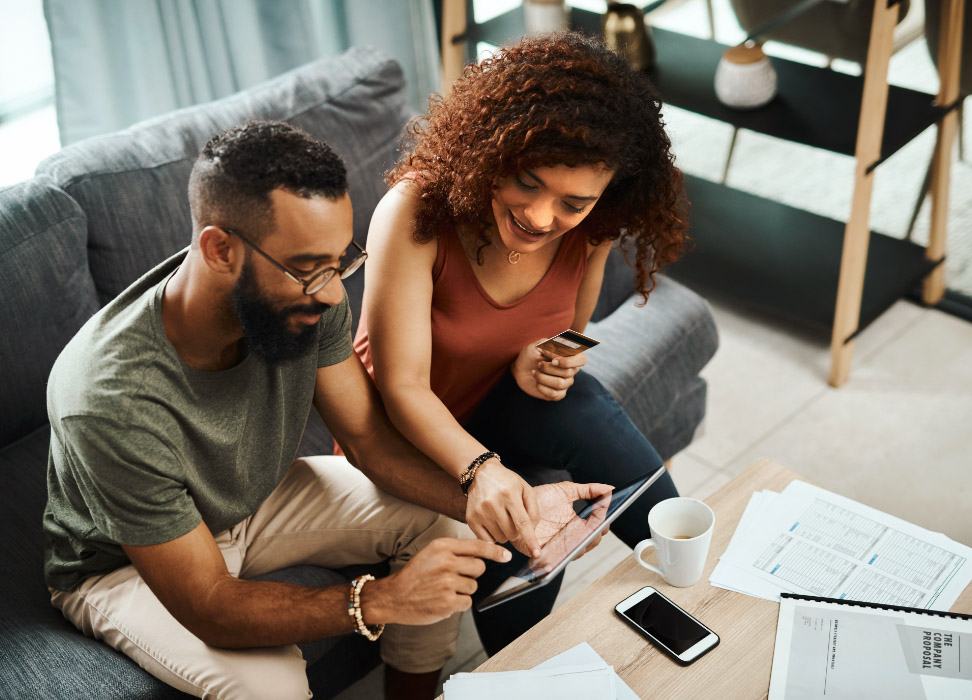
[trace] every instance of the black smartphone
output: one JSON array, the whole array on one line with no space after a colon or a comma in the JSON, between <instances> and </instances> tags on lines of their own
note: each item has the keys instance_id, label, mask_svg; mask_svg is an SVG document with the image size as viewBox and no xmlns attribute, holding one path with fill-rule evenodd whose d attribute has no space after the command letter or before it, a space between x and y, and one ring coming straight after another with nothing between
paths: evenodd
<instances>
[{"instance_id":1,"label":"black smartphone","mask_svg":"<svg viewBox=\"0 0 972 700\"><path fill-rule=\"evenodd\" d=\"M689 665L719 644L719 637L714 632L683 610L669 599L652 587L646 586L624 600L615 607L616 613L645 636L656 646L680 664Z\"/></svg>"}]
</instances>

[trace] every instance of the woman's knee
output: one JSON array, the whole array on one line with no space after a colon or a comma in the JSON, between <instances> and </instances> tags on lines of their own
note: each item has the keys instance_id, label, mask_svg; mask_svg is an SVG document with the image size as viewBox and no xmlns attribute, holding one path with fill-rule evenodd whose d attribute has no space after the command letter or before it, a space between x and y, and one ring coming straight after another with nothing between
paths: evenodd
<instances>
[{"instance_id":1,"label":"woman's knee","mask_svg":"<svg viewBox=\"0 0 972 700\"><path fill-rule=\"evenodd\" d=\"M580 371L575 377L574 385L570 387L563 399L557 402L550 402L551 419L558 425L578 434L589 434L600 433L612 429L617 430L620 423L629 420L623 408L595 377Z\"/></svg>"}]
</instances>

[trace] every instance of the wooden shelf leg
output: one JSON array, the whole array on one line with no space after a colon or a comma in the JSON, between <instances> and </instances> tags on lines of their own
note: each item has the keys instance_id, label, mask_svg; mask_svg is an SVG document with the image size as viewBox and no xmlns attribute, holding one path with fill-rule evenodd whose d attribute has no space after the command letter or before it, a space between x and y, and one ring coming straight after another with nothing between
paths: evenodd
<instances>
[{"instance_id":1,"label":"wooden shelf leg","mask_svg":"<svg viewBox=\"0 0 972 700\"><path fill-rule=\"evenodd\" d=\"M887 0L878 0L875 5L867 58L855 154L856 162L854 192L850 217L845 229L831 344L831 364L829 382L834 387L840 387L849 377L854 342L848 340L858 328L865 275L870 230L869 215L874 176L874 171L868 172L868 167L880 158L884 123L888 96L887 73L893 46L893 32L896 25L899 11L897 3L889 7Z\"/></svg>"},{"instance_id":2,"label":"wooden shelf leg","mask_svg":"<svg viewBox=\"0 0 972 700\"><path fill-rule=\"evenodd\" d=\"M932 202L929 242L925 252L928 260L940 260L945 256L949 192L952 152L959 116L958 110L952 110L939 122L933 160L930 189ZM936 102L942 106L950 105L958 99L961 56L964 4L963 0L946 0L942 4L942 31L938 60L940 87ZM945 289L945 275L944 264L940 264L924 280L922 297L924 304L935 305L942 299Z\"/></svg>"},{"instance_id":3,"label":"wooden shelf leg","mask_svg":"<svg viewBox=\"0 0 972 700\"><path fill-rule=\"evenodd\" d=\"M453 38L466 33L467 21L467 5L466 0L443 0L442 11L442 31L441 42L442 76L441 94L445 97L451 90L452 84L462 75L465 63L465 41L453 44Z\"/></svg>"}]
</instances>

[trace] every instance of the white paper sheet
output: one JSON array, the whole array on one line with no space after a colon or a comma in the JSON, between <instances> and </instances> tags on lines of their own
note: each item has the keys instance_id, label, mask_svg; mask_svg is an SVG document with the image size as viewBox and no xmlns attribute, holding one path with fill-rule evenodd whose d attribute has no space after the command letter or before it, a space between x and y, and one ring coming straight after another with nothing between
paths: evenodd
<instances>
[{"instance_id":1,"label":"white paper sheet","mask_svg":"<svg viewBox=\"0 0 972 700\"><path fill-rule=\"evenodd\" d=\"M710 585L737 592L779 602L781 588L777 583L765 580L750 572L744 561L737 556L741 543L754 536L758 536L764 514L781 494L775 492L763 490L752 495L729 544L710 576Z\"/></svg>"},{"instance_id":2,"label":"white paper sheet","mask_svg":"<svg viewBox=\"0 0 972 700\"><path fill-rule=\"evenodd\" d=\"M532 700L588 700L592 698L613 698L615 694L613 669L601 660L600 664L588 664L537 670L454 674L444 685L445 700Z\"/></svg>"},{"instance_id":3,"label":"white paper sheet","mask_svg":"<svg viewBox=\"0 0 972 700\"><path fill-rule=\"evenodd\" d=\"M972 550L946 537L801 481L794 481L775 497L762 492L753 495L730 544L709 580L713 585L777 601L781 591L947 611L972 579Z\"/></svg>"},{"instance_id":4,"label":"white paper sheet","mask_svg":"<svg viewBox=\"0 0 972 700\"><path fill-rule=\"evenodd\" d=\"M541 700L588 700L592 698L626 700L639 700L634 693L588 643L584 642L562 653L555 656L529 670L520 671L453 674L443 687L445 700Z\"/></svg>"},{"instance_id":5,"label":"white paper sheet","mask_svg":"<svg viewBox=\"0 0 972 700\"><path fill-rule=\"evenodd\" d=\"M587 642L583 642L549 659L534 667L534 669L543 669L551 667L602 663L600 664L608 665ZM615 676L615 684L616 700L639 700L637 696L623 680L612 670Z\"/></svg>"}]
</instances>

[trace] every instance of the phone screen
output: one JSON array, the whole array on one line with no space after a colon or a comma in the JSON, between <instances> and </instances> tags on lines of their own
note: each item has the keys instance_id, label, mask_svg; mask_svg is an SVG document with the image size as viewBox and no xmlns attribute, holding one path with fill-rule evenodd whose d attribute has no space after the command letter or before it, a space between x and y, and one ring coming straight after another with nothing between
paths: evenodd
<instances>
[{"instance_id":1,"label":"phone screen","mask_svg":"<svg viewBox=\"0 0 972 700\"><path fill-rule=\"evenodd\" d=\"M694 646L710 635L710 631L661 595L654 593L620 611L619 612L675 654L680 655Z\"/></svg>"}]
</instances>

